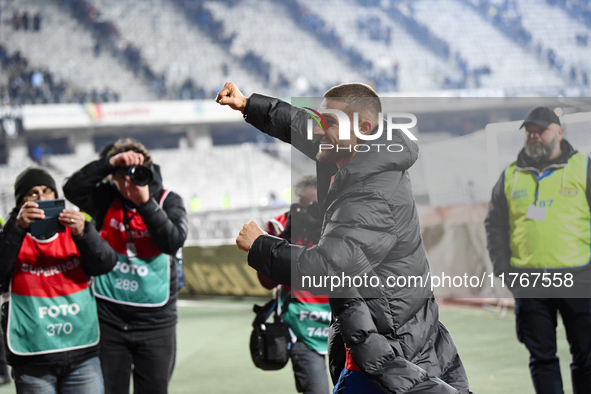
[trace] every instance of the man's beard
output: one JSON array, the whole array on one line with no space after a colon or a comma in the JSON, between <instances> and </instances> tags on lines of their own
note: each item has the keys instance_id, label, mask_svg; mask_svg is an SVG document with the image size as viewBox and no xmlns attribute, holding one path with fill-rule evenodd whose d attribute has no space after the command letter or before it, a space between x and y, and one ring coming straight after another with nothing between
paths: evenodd
<instances>
[{"instance_id":1,"label":"man's beard","mask_svg":"<svg viewBox=\"0 0 591 394\"><path fill-rule=\"evenodd\" d=\"M537 162L542 162L547 161L550 157L555 148L558 143L558 138L555 138L550 144L544 145L541 141L539 145L531 143L526 144L525 148L525 152L528 157Z\"/></svg>"},{"instance_id":2,"label":"man's beard","mask_svg":"<svg viewBox=\"0 0 591 394\"><path fill-rule=\"evenodd\" d=\"M350 145L341 141L337 142L338 146L338 152L336 146L330 149L324 149L316 153L316 160L327 163L330 162L334 163L347 156L354 152L354 145Z\"/></svg>"}]
</instances>

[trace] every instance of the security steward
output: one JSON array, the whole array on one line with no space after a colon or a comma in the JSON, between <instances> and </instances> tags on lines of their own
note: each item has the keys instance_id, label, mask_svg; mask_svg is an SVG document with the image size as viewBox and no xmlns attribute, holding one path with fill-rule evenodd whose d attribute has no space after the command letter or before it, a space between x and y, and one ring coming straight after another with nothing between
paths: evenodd
<instances>
[{"instance_id":1,"label":"security steward","mask_svg":"<svg viewBox=\"0 0 591 394\"><path fill-rule=\"evenodd\" d=\"M516 161L507 167L494 187L487 217L485 222L489 252L497 276L501 276L507 284L514 282L511 288L516 302L515 308L517 336L530 352L530 371L536 393L563 393L556 340L557 312L562 316L572 356L571 370L573 393L588 393L591 386L591 370L589 358L591 342L591 321L589 293L591 250L591 176L589 157L576 151L564 137L564 131L557 115L547 107L536 107L529 112L521 127L525 129L525 144Z\"/></svg>"}]
</instances>

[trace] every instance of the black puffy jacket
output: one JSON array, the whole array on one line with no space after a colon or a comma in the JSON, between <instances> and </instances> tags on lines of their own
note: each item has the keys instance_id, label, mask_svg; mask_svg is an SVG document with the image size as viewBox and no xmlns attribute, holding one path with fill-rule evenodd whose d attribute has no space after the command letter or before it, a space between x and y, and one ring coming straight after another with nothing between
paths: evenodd
<instances>
[{"instance_id":1,"label":"black puffy jacket","mask_svg":"<svg viewBox=\"0 0 591 394\"><path fill-rule=\"evenodd\" d=\"M337 173L331 186L329 178L336 169L333 164L318 163L318 194L324 214L322 234L318 245L308 249L288 244L285 240L265 235L256 239L249 252L248 263L263 275L279 283L290 285L292 280L291 261L295 266L294 275L354 275L403 276L428 277L429 268L421 238L417 211L413 200L410 180L407 170L418 158L418 146L401 133L394 132L393 141L377 140L371 143L400 144L405 148L400 153L376 152L358 153ZM450 334L438 320L438 307L429 287L416 287L382 289L380 297L370 298L354 289L346 290L346 296L330 296L330 303L334 319L329 338L329 360L333 381L337 380L345 362L345 344L359 368L378 386L388 393L469 393L466 374ZM253 94L245 107L245 119L260 130L292 145L313 159L320 142L306 140L306 124L308 117L305 113L277 99Z\"/></svg>"}]
</instances>

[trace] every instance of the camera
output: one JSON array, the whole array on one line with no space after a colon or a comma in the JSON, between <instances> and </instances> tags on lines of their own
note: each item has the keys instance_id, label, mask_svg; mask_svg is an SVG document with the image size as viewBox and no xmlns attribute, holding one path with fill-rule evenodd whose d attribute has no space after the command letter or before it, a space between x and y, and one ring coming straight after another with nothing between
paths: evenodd
<instances>
[{"instance_id":1,"label":"camera","mask_svg":"<svg viewBox=\"0 0 591 394\"><path fill-rule=\"evenodd\" d=\"M288 219L285 228L284 234L294 242L303 241L306 243L309 242L315 244L320 240L321 223L318 204L315 202L307 207L299 203L292 204L288 213Z\"/></svg>"},{"instance_id":2,"label":"camera","mask_svg":"<svg viewBox=\"0 0 591 394\"><path fill-rule=\"evenodd\" d=\"M131 181L138 186L144 186L150 183L153 179L153 174L150 168L146 166L141 165L138 165L127 168L126 175L129 176Z\"/></svg>"}]
</instances>

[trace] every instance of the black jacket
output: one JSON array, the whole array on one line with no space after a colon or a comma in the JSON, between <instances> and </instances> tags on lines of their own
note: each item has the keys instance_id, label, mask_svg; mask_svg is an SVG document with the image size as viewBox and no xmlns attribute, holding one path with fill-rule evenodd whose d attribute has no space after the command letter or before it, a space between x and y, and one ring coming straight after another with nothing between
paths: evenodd
<instances>
[{"instance_id":1,"label":"black jacket","mask_svg":"<svg viewBox=\"0 0 591 394\"><path fill-rule=\"evenodd\" d=\"M384 279L389 276L418 276L427 279L429 268L421 238L417 212L412 195L410 180L407 170L417 160L418 146L401 133L394 133L394 141L376 140L371 143L402 144L405 150L399 153L378 152L358 153L336 175L331 187L326 180L335 169L334 164L317 163L319 181L318 193L324 212L321 238L318 245L308 249L288 244L285 240L270 236L261 236L253 243L248 256L248 263L263 275L279 283L290 285L292 261L295 266L295 275L375 275ZM334 319L329 338L329 361L334 382L344 367L345 344L362 371L379 387L389 393L425 392L438 393L468 393L468 381L451 336L438 320L438 307L429 287L416 287L384 289L378 298L370 298L360 290L348 289L342 294L329 296ZM307 114L277 99L252 95L245 109L245 119L260 130L293 145L311 158L315 157L319 142L306 140Z\"/></svg>"},{"instance_id":2,"label":"black jacket","mask_svg":"<svg viewBox=\"0 0 591 394\"><path fill-rule=\"evenodd\" d=\"M136 208L142 219L146 225L151 236L158 249L164 253L173 256L177 250L183 246L188 230L187 217L182 199L175 192L170 192L164 201L162 210L158 203L164 192L162 181L158 166L153 166L154 179L149 185L151 199L137 208L131 201L124 198L110 182L103 182L103 179L115 169L109 162L109 158L104 158L90 163L72 175L67 181L63 188L65 196L82 210L90 214L100 227L106 214L114 199L118 198L129 207ZM148 308L128 306L114 303L97 298L99 316L102 322L124 330L164 328L176 324L177 318L176 304L177 294L177 277L173 259L170 259L171 268L170 295L169 301L163 307Z\"/></svg>"},{"instance_id":3,"label":"black jacket","mask_svg":"<svg viewBox=\"0 0 591 394\"><path fill-rule=\"evenodd\" d=\"M495 275L499 275L503 273L511 272L510 261L512 253L510 247L510 230L508 206L507 199L505 193L505 171L503 171L499 179L493 188L491 198L485 223L487 238L487 245L494 269ZM572 156L577 152L568 141L564 140L561 143L562 154L553 161L546 163L539 163L532 160L526 155L523 148L519 154L516 164L518 168L526 168L541 173L547 168L552 168L553 165L565 165ZM587 190L587 200L591 207L591 161L588 169Z\"/></svg>"},{"instance_id":4,"label":"black jacket","mask_svg":"<svg viewBox=\"0 0 591 394\"><path fill-rule=\"evenodd\" d=\"M72 237L80 253L81 266L88 277L101 275L111 271L117 262L117 253L108 244L105 240L101 239L95 228L90 223L86 222L83 236L72 236ZM14 265L27 231L16 224L18 209L14 208L9 219L0 233L0 279L6 292L13 273ZM15 355L7 348L7 362L13 366L26 365L47 365L66 366L73 363L80 362L98 355L98 345L92 347L81 349L42 355L22 356ZM7 331L7 304L2 306L2 323L5 334Z\"/></svg>"}]
</instances>

